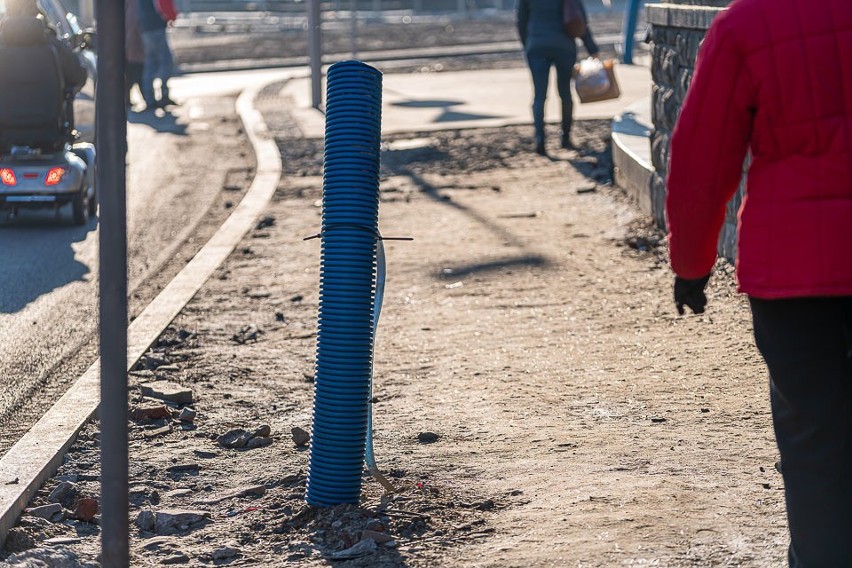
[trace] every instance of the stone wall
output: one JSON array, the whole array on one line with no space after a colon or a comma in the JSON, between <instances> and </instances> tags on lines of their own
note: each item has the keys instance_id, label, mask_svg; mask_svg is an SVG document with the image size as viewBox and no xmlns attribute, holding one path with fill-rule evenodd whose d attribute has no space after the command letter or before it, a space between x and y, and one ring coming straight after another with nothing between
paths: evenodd
<instances>
[{"instance_id":1,"label":"stone wall","mask_svg":"<svg viewBox=\"0 0 852 568\"><path fill-rule=\"evenodd\" d=\"M670 137L691 81L700 43L713 20L731 0L671 0L667 3L647 5L647 12L653 46L652 79L652 114L654 129L651 138L652 161L655 173L651 186L652 211L659 227L666 227L664 206L665 196L665 181L669 152ZM728 213L719 244L719 253L731 260L735 256L736 222L736 213L741 202L741 190L728 206Z\"/></svg>"}]
</instances>

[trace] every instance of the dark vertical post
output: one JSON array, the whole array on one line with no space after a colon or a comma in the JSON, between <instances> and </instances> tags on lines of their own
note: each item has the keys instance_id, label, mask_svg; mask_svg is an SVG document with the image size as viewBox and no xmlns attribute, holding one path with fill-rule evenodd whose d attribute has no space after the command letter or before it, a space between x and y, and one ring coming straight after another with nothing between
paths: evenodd
<instances>
[{"instance_id":1,"label":"dark vertical post","mask_svg":"<svg viewBox=\"0 0 852 568\"><path fill-rule=\"evenodd\" d=\"M639 9L641 4L641 0L629 0L626 9L623 27L623 36L624 34L622 61L625 64L633 64L634 37L636 30Z\"/></svg>"},{"instance_id":2,"label":"dark vertical post","mask_svg":"<svg viewBox=\"0 0 852 568\"><path fill-rule=\"evenodd\" d=\"M99 409L101 424L101 461L102 565L106 568L126 568L129 564L128 449L127 423L128 419L127 354L127 266L126 187L127 119L124 94L125 54L124 0L99 0L95 3L98 34L98 80L96 98L97 126L97 192L100 204L99 221L99 291L101 399Z\"/></svg>"},{"instance_id":3,"label":"dark vertical post","mask_svg":"<svg viewBox=\"0 0 852 568\"><path fill-rule=\"evenodd\" d=\"M322 106L322 54L321 31L321 0L308 0L307 5L308 12L309 54L309 59L311 79L311 98L313 108L318 109Z\"/></svg>"}]
</instances>

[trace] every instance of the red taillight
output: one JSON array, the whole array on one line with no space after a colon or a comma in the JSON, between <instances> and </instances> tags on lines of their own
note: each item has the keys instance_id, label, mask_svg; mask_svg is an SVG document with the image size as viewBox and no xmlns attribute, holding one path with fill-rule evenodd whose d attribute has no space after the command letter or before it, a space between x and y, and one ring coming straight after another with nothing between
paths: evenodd
<instances>
[{"instance_id":1,"label":"red taillight","mask_svg":"<svg viewBox=\"0 0 852 568\"><path fill-rule=\"evenodd\" d=\"M59 167L55 167L50 169L46 177L45 182L46 186L50 186L58 184L61 180L65 172L64 168Z\"/></svg>"},{"instance_id":2,"label":"red taillight","mask_svg":"<svg viewBox=\"0 0 852 568\"><path fill-rule=\"evenodd\" d=\"M16 186L17 182L15 175L12 169L4 168L0 170L0 180L4 185L11 186Z\"/></svg>"}]
</instances>

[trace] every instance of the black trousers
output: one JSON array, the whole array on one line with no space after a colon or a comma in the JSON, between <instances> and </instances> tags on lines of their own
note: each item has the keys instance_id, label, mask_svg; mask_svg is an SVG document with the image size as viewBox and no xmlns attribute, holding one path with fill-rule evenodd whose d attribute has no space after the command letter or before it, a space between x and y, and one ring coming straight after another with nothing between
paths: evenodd
<instances>
[{"instance_id":1,"label":"black trousers","mask_svg":"<svg viewBox=\"0 0 852 568\"><path fill-rule=\"evenodd\" d=\"M768 366L770 377L770 393L774 428L780 453L791 541L789 554L791 566L799 568L849 568L852 564L852 357L852 296L831 298L807 298L783 300L751 300L756 343Z\"/></svg>"}]
</instances>

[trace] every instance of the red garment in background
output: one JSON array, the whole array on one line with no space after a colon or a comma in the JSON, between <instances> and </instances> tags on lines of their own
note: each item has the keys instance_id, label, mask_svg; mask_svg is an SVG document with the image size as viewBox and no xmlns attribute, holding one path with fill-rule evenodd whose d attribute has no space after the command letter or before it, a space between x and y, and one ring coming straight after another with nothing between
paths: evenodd
<instances>
[{"instance_id":1,"label":"red garment in background","mask_svg":"<svg viewBox=\"0 0 852 568\"><path fill-rule=\"evenodd\" d=\"M179 13L174 3L174 0L155 0L154 3L155 8L165 22L170 23L177 19Z\"/></svg>"},{"instance_id":2,"label":"red garment in background","mask_svg":"<svg viewBox=\"0 0 852 568\"><path fill-rule=\"evenodd\" d=\"M852 295L852 3L848 0L736 0L714 22L700 50L694 78L671 141L667 204L672 268L683 278L699 278L711 272L726 204L738 188L746 152L751 149L752 161L748 174L747 194L739 214L737 270L740 291L762 299L820 296Z\"/></svg>"}]
</instances>

